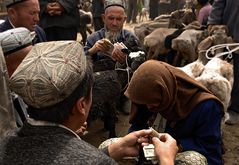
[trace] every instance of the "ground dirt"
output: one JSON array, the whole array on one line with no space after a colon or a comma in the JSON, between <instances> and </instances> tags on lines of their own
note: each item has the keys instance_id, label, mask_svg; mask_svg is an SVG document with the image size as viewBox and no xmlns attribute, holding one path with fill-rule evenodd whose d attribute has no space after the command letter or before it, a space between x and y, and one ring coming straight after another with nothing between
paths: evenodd
<instances>
[{"instance_id":1,"label":"ground dirt","mask_svg":"<svg viewBox=\"0 0 239 165\"><path fill-rule=\"evenodd\" d=\"M226 165L239 165L239 123L235 125L226 125L222 122L222 133L224 146L225 154L223 155L224 163ZM84 140L97 147L99 146L99 144L108 138L108 132L104 131L103 128L103 123L101 120L97 120L91 124L88 128L88 132L89 131L86 135L82 137ZM129 126L128 119L129 116L119 113L118 116L119 119L116 125L116 129L117 135L118 137L123 136L127 134L127 130ZM125 28L130 29L128 30L133 31L133 27L138 24L125 24ZM122 161L124 162L120 162L120 164L134 164L133 160L132 162L126 162Z\"/></svg>"}]
</instances>

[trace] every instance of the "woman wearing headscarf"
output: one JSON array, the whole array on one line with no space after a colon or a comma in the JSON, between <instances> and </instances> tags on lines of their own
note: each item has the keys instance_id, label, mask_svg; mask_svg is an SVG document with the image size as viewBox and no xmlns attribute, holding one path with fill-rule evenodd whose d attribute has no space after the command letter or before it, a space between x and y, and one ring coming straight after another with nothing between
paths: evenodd
<instances>
[{"instance_id":1,"label":"woman wearing headscarf","mask_svg":"<svg viewBox=\"0 0 239 165\"><path fill-rule=\"evenodd\" d=\"M206 157L209 164L217 165L222 164L222 151L221 126L221 120L224 114L222 104L216 96L215 96L203 86L182 71L166 63L153 60L149 60L141 65L134 74L125 93L126 96L132 101L133 105L141 105L131 117L131 125L132 123L131 131L150 126L147 122L154 115L159 113L161 115L167 120L165 130L168 133L176 139L181 151L194 151L198 152ZM143 105L147 108L142 108ZM137 106L131 106L135 108Z\"/></svg>"}]
</instances>

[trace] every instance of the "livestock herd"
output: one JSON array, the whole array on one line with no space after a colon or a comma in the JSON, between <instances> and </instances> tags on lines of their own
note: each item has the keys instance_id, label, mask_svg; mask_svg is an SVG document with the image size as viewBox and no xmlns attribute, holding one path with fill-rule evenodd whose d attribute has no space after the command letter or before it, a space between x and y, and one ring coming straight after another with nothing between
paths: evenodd
<instances>
[{"instance_id":1,"label":"livestock herd","mask_svg":"<svg viewBox=\"0 0 239 165\"><path fill-rule=\"evenodd\" d=\"M231 56L232 50L239 45L232 44L233 42L232 38L227 33L227 27L223 25L214 26L213 28L209 30L197 22L192 10L188 9L182 9L174 12L170 15L161 15L154 20L149 22L136 25L133 30L135 34L139 39L144 51L145 52L141 54L141 60L140 64L146 60L152 59L165 61L166 62L177 67L202 84L206 87L213 93L223 102L225 112L229 103L233 80L233 69ZM103 86L97 89L101 89L105 92L100 96L95 96L102 92L95 92L93 95L93 112L102 112L106 129L110 130L109 138L116 136L115 129L115 123L117 120L116 112L122 103L118 101L122 94L123 86L126 86L130 76L128 78L124 72L124 76L118 71L114 69L105 73L96 72L96 83L99 79L101 80L97 83ZM115 96L104 93L106 92L112 94L115 92ZM223 52L224 52L223 57L218 55ZM117 87L113 85L119 83ZM96 106L99 110L95 110ZM110 129L107 125L111 125ZM145 60L142 56L144 54ZM96 105L100 103L102 105Z\"/></svg>"},{"instance_id":2,"label":"livestock herd","mask_svg":"<svg viewBox=\"0 0 239 165\"><path fill-rule=\"evenodd\" d=\"M146 58L147 60L151 59L162 60L175 66L182 70L209 89L213 93L223 102L225 111L229 103L233 80L233 69L231 55L233 49L239 45L233 43L232 37L228 36L228 31L226 25L215 25L210 30L199 24L199 23L193 15L193 11L190 9L182 9L173 12L171 15L162 15L147 24L137 25L134 29L135 34L138 36L146 51ZM223 57L219 54L224 52Z\"/></svg>"}]
</instances>

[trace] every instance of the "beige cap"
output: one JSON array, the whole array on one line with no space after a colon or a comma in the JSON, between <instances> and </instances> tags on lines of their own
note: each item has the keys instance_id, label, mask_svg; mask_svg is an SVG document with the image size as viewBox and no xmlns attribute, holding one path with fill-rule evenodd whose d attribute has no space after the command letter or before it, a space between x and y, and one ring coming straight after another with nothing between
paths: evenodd
<instances>
[{"instance_id":1,"label":"beige cap","mask_svg":"<svg viewBox=\"0 0 239 165\"><path fill-rule=\"evenodd\" d=\"M34 45L32 49L19 66L13 74L10 79L10 88L19 95L21 96L26 103L36 108L41 108L51 106L57 103L62 101L70 95L76 88L84 77L87 65L87 60L83 50L83 46L76 41L55 41L51 42L45 42Z\"/></svg>"}]
</instances>

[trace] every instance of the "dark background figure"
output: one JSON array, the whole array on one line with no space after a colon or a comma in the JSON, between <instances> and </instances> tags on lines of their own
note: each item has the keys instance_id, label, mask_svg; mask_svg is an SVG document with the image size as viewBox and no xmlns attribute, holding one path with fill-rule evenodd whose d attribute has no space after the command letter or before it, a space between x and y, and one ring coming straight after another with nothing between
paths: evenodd
<instances>
[{"instance_id":1,"label":"dark background figure","mask_svg":"<svg viewBox=\"0 0 239 165\"><path fill-rule=\"evenodd\" d=\"M208 17L211 11L212 7L212 6L209 2L209 0L197 0L198 3L196 9L197 7L198 12L197 10L197 20L198 20L200 24L207 26Z\"/></svg>"},{"instance_id":2,"label":"dark background figure","mask_svg":"<svg viewBox=\"0 0 239 165\"><path fill-rule=\"evenodd\" d=\"M56 2L55 0L40 0L40 26L45 30L47 38L48 41L61 40L76 40L77 38L77 29L79 25L79 17L80 17L77 4L79 3L75 0L60 0Z\"/></svg>"},{"instance_id":3,"label":"dark background figure","mask_svg":"<svg viewBox=\"0 0 239 165\"><path fill-rule=\"evenodd\" d=\"M97 31L104 27L104 23L102 19L102 15L104 12L104 0L93 0L92 3L92 10L93 22L94 30Z\"/></svg>"},{"instance_id":4,"label":"dark background figure","mask_svg":"<svg viewBox=\"0 0 239 165\"><path fill-rule=\"evenodd\" d=\"M127 11L127 16L126 23L130 23L131 20L133 22L131 23L136 23L136 19L138 12L137 8L137 4L138 0L129 0L127 1L128 5L127 4L128 8Z\"/></svg>"},{"instance_id":5,"label":"dark background figure","mask_svg":"<svg viewBox=\"0 0 239 165\"><path fill-rule=\"evenodd\" d=\"M208 30L213 29L211 28L215 25L222 24L227 25L229 35L232 36L233 40L237 43L239 42L239 35L238 31L239 23L238 11L239 1L231 0L218 0L213 2L211 13L209 14L208 21ZM239 55L236 51L236 53L233 53L233 68L234 80L232 89L231 94L231 99L230 104L227 110L227 116L228 116L225 121L225 123L230 125L239 123L239 104L238 100L239 94Z\"/></svg>"},{"instance_id":6,"label":"dark background figure","mask_svg":"<svg viewBox=\"0 0 239 165\"><path fill-rule=\"evenodd\" d=\"M176 10L182 9L185 3L185 1L183 0L165 0L165 2L160 2L159 5L159 15L164 14L170 14L172 12Z\"/></svg>"},{"instance_id":7,"label":"dark background figure","mask_svg":"<svg viewBox=\"0 0 239 165\"><path fill-rule=\"evenodd\" d=\"M159 15L159 0L150 0L149 5L149 17L152 21L153 20Z\"/></svg>"},{"instance_id":8,"label":"dark background figure","mask_svg":"<svg viewBox=\"0 0 239 165\"><path fill-rule=\"evenodd\" d=\"M212 5L214 2L214 0L209 0L209 3Z\"/></svg>"}]
</instances>

